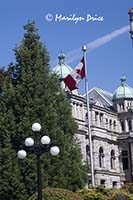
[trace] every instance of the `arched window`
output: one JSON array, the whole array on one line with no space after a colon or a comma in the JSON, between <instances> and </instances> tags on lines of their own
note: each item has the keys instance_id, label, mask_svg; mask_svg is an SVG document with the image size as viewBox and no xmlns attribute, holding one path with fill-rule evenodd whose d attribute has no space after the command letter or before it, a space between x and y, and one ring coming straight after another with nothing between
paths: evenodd
<instances>
[{"instance_id":1,"label":"arched window","mask_svg":"<svg viewBox=\"0 0 133 200\"><path fill-rule=\"evenodd\" d=\"M99 113L97 112L95 112L95 121L98 121L98 117Z\"/></svg>"},{"instance_id":2,"label":"arched window","mask_svg":"<svg viewBox=\"0 0 133 200\"><path fill-rule=\"evenodd\" d=\"M99 115L100 119L100 122L104 121L103 120L103 113L100 113L100 117Z\"/></svg>"},{"instance_id":3,"label":"arched window","mask_svg":"<svg viewBox=\"0 0 133 200\"><path fill-rule=\"evenodd\" d=\"M111 169L115 169L115 154L114 150L111 150L110 159L110 163Z\"/></svg>"},{"instance_id":4,"label":"arched window","mask_svg":"<svg viewBox=\"0 0 133 200\"><path fill-rule=\"evenodd\" d=\"M76 106L76 118L79 118L79 103L77 101Z\"/></svg>"},{"instance_id":5,"label":"arched window","mask_svg":"<svg viewBox=\"0 0 133 200\"><path fill-rule=\"evenodd\" d=\"M116 129L116 121L113 122L113 128L115 132Z\"/></svg>"},{"instance_id":6,"label":"arched window","mask_svg":"<svg viewBox=\"0 0 133 200\"><path fill-rule=\"evenodd\" d=\"M99 167L102 167L100 168L104 167L104 152L102 147L100 147L99 150Z\"/></svg>"},{"instance_id":7,"label":"arched window","mask_svg":"<svg viewBox=\"0 0 133 200\"><path fill-rule=\"evenodd\" d=\"M83 112L83 106L84 105L80 104L80 119L83 120L83 115L84 117Z\"/></svg>"},{"instance_id":8,"label":"arched window","mask_svg":"<svg viewBox=\"0 0 133 200\"><path fill-rule=\"evenodd\" d=\"M110 120L109 123L109 127L111 130L112 126L112 120Z\"/></svg>"},{"instance_id":9,"label":"arched window","mask_svg":"<svg viewBox=\"0 0 133 200\"><path fill-rule=\"evenodd\" d=\"M108 128L108 119L106 117L106 123L105 121L106 125L107 130Z\"/></svg>"}]
</instances>

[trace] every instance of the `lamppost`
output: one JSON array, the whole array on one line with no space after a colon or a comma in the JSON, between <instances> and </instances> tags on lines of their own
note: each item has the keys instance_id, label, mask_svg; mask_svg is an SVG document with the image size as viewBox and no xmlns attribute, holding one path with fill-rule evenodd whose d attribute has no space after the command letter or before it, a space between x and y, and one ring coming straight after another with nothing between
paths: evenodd
<instances>
[{"instance_id":1,"label":"lamppost","mask_svg":"<svg viewBox=\"0 0 133 200\"><path fill-rule=\"evenodd\" d=\"M133 8L130 8L128 12L128 13L130 17L129 21L130 19L130 31L132 42L133 45Z\"/></svg>"},{"instance_id":2,"label":"lamppost","mask_svg":"<svg viewBox=\"0 0 133 200\"><path fill-rule=\"evenodd\" d=\"M41 137L41 143L39 142L39 138L38 133L39 133L41 129L41 125L38 123L34 123L32 126L32 130L34 133L34 140L30 137L26 138L25 141L25 145L22 146L21 150L18 151L18 156L20 159L24 159L27 155L27 153L32 154L33 152L36 156L37 160L37 172L38 190L38 200L42 200L42 188L41 171L41 162L40 157L42 153L49 152L50 150L51 155L55 156L58 155L60 150L59 150L58 146L55 146L53 142L51 142L49 137L45 135Z\"/></svg>"}]
</instances>

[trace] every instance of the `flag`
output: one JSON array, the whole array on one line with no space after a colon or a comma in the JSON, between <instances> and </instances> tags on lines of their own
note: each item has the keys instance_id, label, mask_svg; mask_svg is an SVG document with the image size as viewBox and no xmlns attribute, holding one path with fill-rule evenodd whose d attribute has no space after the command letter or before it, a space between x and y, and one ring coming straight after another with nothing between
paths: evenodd
<instances>
[{"instance_id":1,"label":"flag","mask_svg":"<svg viewBox=\"0 0 133 200\"><path fill-rule=\"evenodd\" d=\"M78 86L80 82L85 76L85 63L84 56L83 56L80 62L76 67L70 74L65 77L64 82L69 89L71 91L75 89L78 89Z\"/></svg>"}]
</instances>

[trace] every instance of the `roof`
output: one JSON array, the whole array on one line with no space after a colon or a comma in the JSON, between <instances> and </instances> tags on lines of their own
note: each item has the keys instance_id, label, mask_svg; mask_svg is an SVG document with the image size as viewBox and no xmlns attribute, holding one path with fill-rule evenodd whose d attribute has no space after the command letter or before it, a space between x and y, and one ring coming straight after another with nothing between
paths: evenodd
<instances>
[{"instance_id":1,"label":"roof","mask_svg":"<svg viewBox=\"0 0 133 200\"><path fill-rule=\"evenodd\" d=\"M112 100L123 99L124 98L125 99L130 98L128 99L133 99L133 89L127 85L126 80L126 78L123 74L121 78L120 81L121 79L121 84L115 91L113 95L113 96Z\"/></svg>"},{"instance_id":2,"label":"roof","mask_svg":"<svg viewBox=\"0 0 133 200\"><path fill-rule=\"evenodd\" d=\"M65 56L61 51L58 57L59 59L59 63L53 68L53 72L54 72L58 75L60 79L64 79L66 76L72 72L72 69L69 65L65 64L64 59L65 61Z\"/></svg>"},{"instance_id":3,"label":"roof","mask_svg":"<svg viewBox=\"0 0 133 200\"><path fill-rule=\"evenodd\" d=\"M93 88L92 89L88 91L89 98L91 101L91 102L95 104L95 102L101 102L104 106L104 107L108 108L112 107L113 103L112 102L112 98L113 94L109 92L99 88L95 87ZM86 94L83 95L86 96Z\"/></svg>"}]
</instances>

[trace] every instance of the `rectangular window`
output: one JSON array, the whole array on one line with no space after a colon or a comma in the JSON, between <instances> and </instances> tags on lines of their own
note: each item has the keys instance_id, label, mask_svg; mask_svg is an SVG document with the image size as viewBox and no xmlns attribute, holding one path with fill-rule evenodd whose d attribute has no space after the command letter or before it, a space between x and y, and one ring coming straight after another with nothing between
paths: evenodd
<instances>
[{"instance_id":1,"label":"rectangular window","mask_svg":"<svg viewBox=\"0 0 133 200\"><path fill-rule=\"evenodd\" d=\"M123 151L122 152L122 162L123 170L128 170L129 166L128 165L128 152L129 151L125 150Z\"/></svg>"},{"instance_id":2,"label":"rectangular window","mask_svg":"<svg viewBox=\"0 0 133 200\"><path fill-rule=\"evenodd\" d=\"M132 129L132 124L130 119L128 122L129 131L133 130Z\"/></svg>"},{"instance_id":3,"label":"rectangular window","mask_svg":"<svg viewBox=\"0 0 133 200\"><path fill-rule=\"evenodd\" d=\"M95 112L95 121L98 121L98 117L99 113L97 112Z\"/></svg>"},{"instance_id":4,"label":"rectangular window","mask_svg":"<svg viewBox=\"0 0 133 200\"><path fill-rule=\"evenodd\" d=\"M103 120L103 113L100 113L100 122L104 121Z\"/></svg>"},{"instance_id":5,"label":"rectangular window","mask_svg":"<svg viewBox=\"0 0 133 200\"><path fill-rule=\"evenodd\" d=\"M117 187L117 182L115 181L113 181L113 184L112 184L114 188Z\"/></svg>"},{"instance_id":6,"label":"rectangular window","mask_svg":"<svg viewBox=\"0 0 133 200\"><path fill-rule=\"evenodd\" d=\"M100 180L100 184L105 186L105 181L106 180L102 179Z\"/></svg>"}]
</instances>

